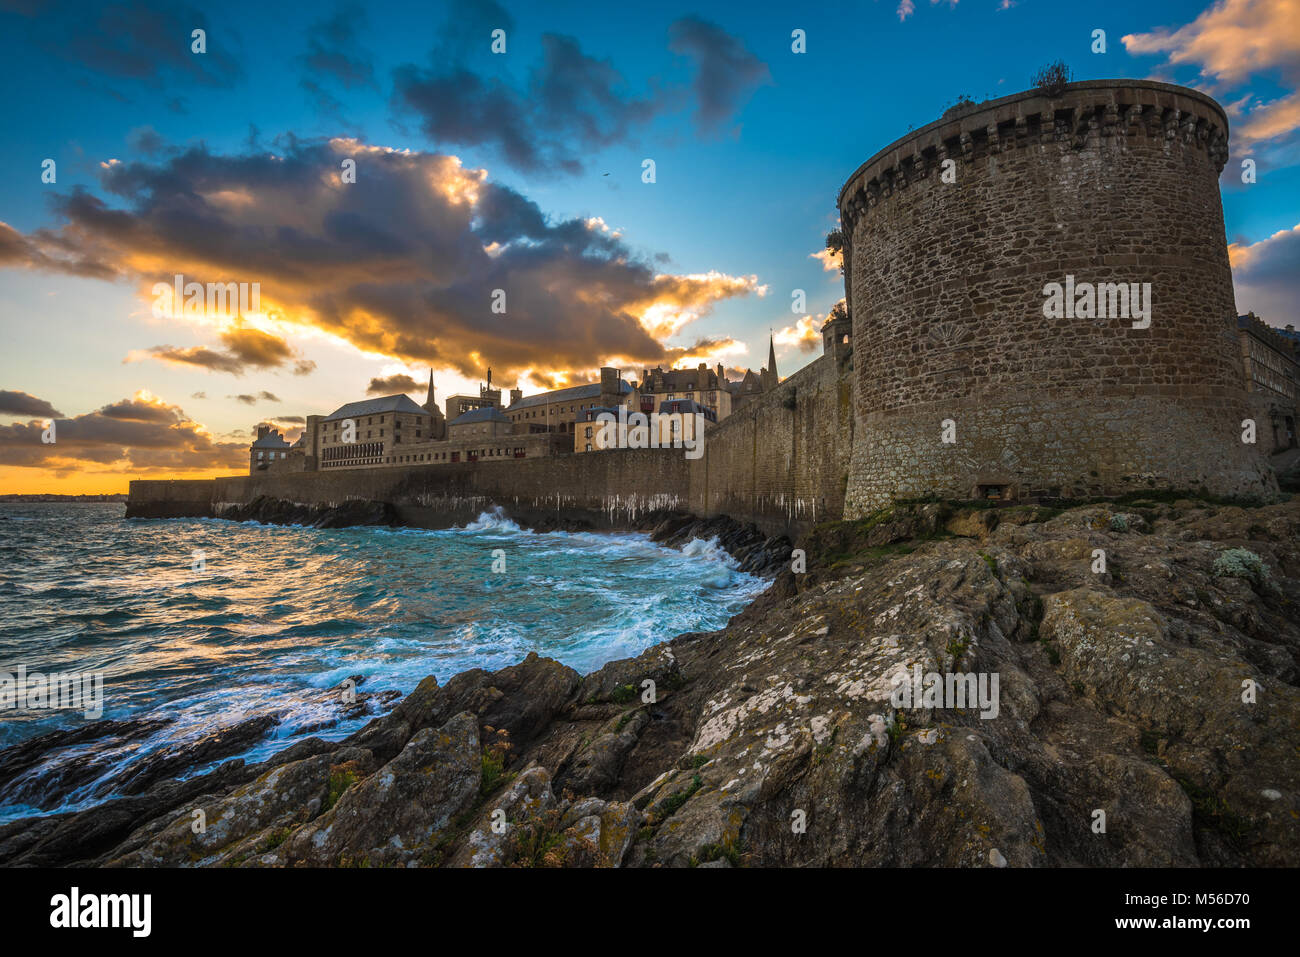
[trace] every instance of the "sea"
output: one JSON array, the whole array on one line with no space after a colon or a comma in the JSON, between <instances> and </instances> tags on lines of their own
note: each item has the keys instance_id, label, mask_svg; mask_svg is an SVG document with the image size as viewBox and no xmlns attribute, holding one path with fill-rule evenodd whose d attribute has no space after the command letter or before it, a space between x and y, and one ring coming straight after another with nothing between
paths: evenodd
<instances>
[{"instance_id":1,"label":"sea","mask_svg":"<svg viewBox=\"0 0 1300 957\"><path fill-rule=\"evenodd\" d=\"M742 572L714 539L669 549L638 533L540 533L522 529L498 512L483 514L464 527L444 530L362 527L331 530L202 519L127 520L121 503L0 504L0 675L77 672L102 674L103 721L159 721L151 732L99 739L91 756L73 746L46 759L95 763L92 775L71 793L37 803L13 798L15 789L0 781L0 823L24 816L81 809L116 796L110 783L135 763L261 715L276 718L271 730L236 757L256 763L308 734L335 740L354 732L375 715L341 717L333 687L358 677L357 692L410 691L429 674L444 682L467 668L500 669L537 651L585 674L681 633L717 629L767 587L768 581ZM0 708L0 749L52 731L77 728L93 720L78 711Z\"/></svg>"}]
</instances>

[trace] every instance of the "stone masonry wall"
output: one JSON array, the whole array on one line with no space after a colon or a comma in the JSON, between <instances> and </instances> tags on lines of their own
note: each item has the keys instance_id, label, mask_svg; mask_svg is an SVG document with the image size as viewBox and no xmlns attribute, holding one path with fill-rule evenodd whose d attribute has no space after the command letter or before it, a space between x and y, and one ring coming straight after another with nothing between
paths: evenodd
<instances>
[{"instance_id":1,"label":"stone masonry wall","mask_svg":"<svg viewBox=\"0 0 1300 957\"><path fill-rule=\"evenodd\" d=\"M852 518L900 498L926 494L969 499L984 485L1006 486L1011 495L1052 494L1079 497L1161 487L1270 498L1277 486L1257 447L1239 441L1248 407L1235 342L1235 309L1217 178L1226 158L1227 120L1214 100L1190 90L1141 80L1074 83L1053 100L1032 91L966 108L909 135L872 158L847 182L839 200L846 237L846 286L854 327L856 431L845 513ZM1152 283L1150 328L1134 329L1130 318L1045 318L1044 285L1065 282L1068 274L1080 282ZM948 418L956 425L956 444L942 444L941 423ZM955 161L956 182L943 183L944 160Z\"/></svg>"},{"instance_id":2,"label":"stone masonry wall","mask_svg":"<svg viewBox=\"0 0 1300 957\"><path fill-rule=\"evenodd\" d=\"M617 450L527 459L277 474L270 472L200 481L132 481L128 514L152 517L208 515L225 504L246 502L263 495L305 504L338 504L353 498L384 500L395 504L404 521L433 528L465 523L495 505L519 520L575 519L610 528L628 527L648 512L663 509L687 511L703 516L725 515L756 524L767 534L801 535L811 523L840 517L852 439L852 401L846 361L824 356L706 433L704 458L689 461L682 450Z\"/></svg>"},{"instance_id":3,"label":"stone masonry wall","mask_svg":"<svg viewBox=\"0 0 1300 957\"><path fill-rule=\"evenodd\" d=\"M853 436L852 384L847 362L825 354L780 384L777 388L740 408L707 432L705 457L692 464L690 496L694 511L706 516L722 514L755 523L767 533L784 532L795 539L813 523L841 518Z\"/></svg>"}]
</instances>

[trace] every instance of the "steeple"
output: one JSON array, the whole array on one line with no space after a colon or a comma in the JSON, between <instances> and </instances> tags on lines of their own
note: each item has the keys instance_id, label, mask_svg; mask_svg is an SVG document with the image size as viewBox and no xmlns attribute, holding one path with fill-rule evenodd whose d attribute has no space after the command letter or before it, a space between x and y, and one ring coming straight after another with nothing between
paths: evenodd
<instances>
[{"instance_id":1,"label":"steeple","mask_svg":"<svg viewBox=\"0 0 1300 957\"><path fill-rule=\"evenodd\" d=\"M434 380L433 375L433 371L431 368L429 379L428 394L424 408L428 411L432 412L435 407L436 409Z\"/></svg>"},{"instance_id":2,"label":"steeple","mask_svg":"<svg viewBox=\"0 0 1300 957\"><path fill-rule=\"evenodd\" d=\"M774 348L774 336L770 332L769 341L769 349L768 370L773 379L777 380L777 373L776 360Z\"/></svg>"}]
</instances>

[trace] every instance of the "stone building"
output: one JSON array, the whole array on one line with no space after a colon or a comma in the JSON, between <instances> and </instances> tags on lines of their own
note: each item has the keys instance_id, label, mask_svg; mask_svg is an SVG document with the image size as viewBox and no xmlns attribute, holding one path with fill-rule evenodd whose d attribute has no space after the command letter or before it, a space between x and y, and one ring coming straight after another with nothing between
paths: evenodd
<instances>
[{"instance_id":1,"label":"stone building","mask_svg":"<svg viewBox=\"0 0 1300 957\"><path fill-rule=\"evenodd\" d=\"M557 432L573 437L577 422L592 408L615 406L628 402L633 390L630 384L622 380L618 369L603 367L599 382L546 392L527 397L516 397L504 412L518 434Z\"/></svg>"},{"instance_id":2,"label":"stone building","mask_svg":"<svg viewBox=\"0 0 1300 957\"><path fill-rule=\"evenodd\" d=\"M659 413L652 426L648 413L638 411L647 396L638 396L638 409L622 407L624 415L620 418L620 407L594 407L585 411L581 420L577 423L572 452L585 453L622 448L670 448L674 441L690 442L703 435L708 426L719 422L715 410L692 399L682 398L661 401L656 409L649 410ZM629 430L642 427L644 437L629 441ZM602 415L612 416L615 420L608 428L601 420ZM633 419L633 415L645 416Z\"/></svg>"},{"instance_id":3,"label":"stone building","mask_svg":"<svg viewBox=\"0 0 1300 957\"><path fill-rule=\"evenodd\" d=\"M448 423L449 439L454 440L508 436L514 434L513 422L498 408L491 405L466 412Z\"/></svg>"},{"instance_id":4,"label":"stone building","mask_svg":"<svg viewBox=\"0 0 1300 957\"><path fill-rule=\"evenodd\" d=\"M307 440L316 451L320 469L365 467L384 464L390 457L401 452L403 448L430 443L434 418L405 394L397 394L349 403L315 423L309 421L308 428L315 427L316 434Z\"/></svg>"},{"instance_id":5,"label":"stone building","mask_svg":"<svg viewBox=\"0 0 1300 957\"><path fill-rule=\"evenodd\" d=\"M292 448L281 432L272 430L269 425L258 425L256 438L250 447L250 474L260 470L267 470L274 463L286 460Z\"/></svg>"},{"instance_id":6,"label":"stone building","mask_svg":"<svg viewBox=\"0 0 1300 957\"><path fill-rule=\"evenodd\" d=\"M1251 314L1238 317L1237 322L1245 385L1256 411L1257 437L1266 452L1272 453L1295 447L1297 443L1296 428L1298 385L1300 381L1300 366L1297 362L1296 342Z\"/></svg>"},{"instance_id":7,"label":"stone building","mask_svg":"<svg viewBox=\"0 0 1300 957\"><path fill-rule=\"evenodd\" d=\"M780 378L777 371L774 347L774 337L770 336L768 365L756 373L748 368L740 381L728 383L727 388L731 395L731 408L735 409L772 391L780 384Z\"/></svg>"},{"instance_id":8,"label":"stone building","mask_svg":"<svg viewBox=\"0 0 1300 957\"><path fill-rule=\"evenodd\" d=\"M946 498L1092 497L1161 488L1267 498L1276 494L1276 481L1259 448L1241 441L1241 422L1248 414L1218 179L1228 156L1227 118L1217 102L1198 91L1156 82L1123 80L1070 83L1058 97L1030 91L959 108L887 146L856 170L839 194L847 307L853 328L855 424L844 517L855 518L898 499L934 494ZM1146 298L1150 318L1116 315L1114 298L1102 309L1080 294L1078 313L1051 309L1053 288L1122 282Z\"/></svg>"},{"instance_id":9,"label":"stone building","mask_svg":"<svg viewBox=\"0 0 1300 957\"><path fill-rule=\"evenodd\" d=\"M719 364L711 371L705 363L701 363L694 369L682 369L666 370L659 368L644 370L642 379L636 388L640 398L638 409L643 412L654 411L659 403L682 399L694 401L711 409L716 420L725 419L732 411L732 396L723 366Z\"/></svg>"}]
</instances>

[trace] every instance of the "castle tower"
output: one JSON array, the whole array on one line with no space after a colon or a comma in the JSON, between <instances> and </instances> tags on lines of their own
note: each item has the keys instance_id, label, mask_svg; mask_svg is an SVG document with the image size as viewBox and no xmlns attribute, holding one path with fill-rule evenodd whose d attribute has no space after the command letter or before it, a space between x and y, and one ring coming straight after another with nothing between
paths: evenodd
<instances>
[{"instance_id":1,"label":"castle tower","mask_svg":"<svg viewBox=\"0 0 1300 957\"><path fill-rule=\"evenodd\" d=\"M1233 329L1236 311L1217 179L1227 158L1227 118L1217 102L1194 90L1144 80L1071 83L1058 97L1034 90L955 110L879 151L849 179L838 198L845 243L844 276L855 353L855 430L844 517L852 519L901 498L928 494L949 498L1089 497L1152 489L1198 489L1224 495L1272 497L1276 480L1255 446L1241 442L1242 420L1249 415ZM1053 288L1081 290L1078 284L1125 284L1125 292L1148 292L1149 320L1125 311L1119 286L1107 287L1089 307L1084 296L1058 316L1047 297Z\"/></svg>"}]
</instances>

